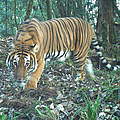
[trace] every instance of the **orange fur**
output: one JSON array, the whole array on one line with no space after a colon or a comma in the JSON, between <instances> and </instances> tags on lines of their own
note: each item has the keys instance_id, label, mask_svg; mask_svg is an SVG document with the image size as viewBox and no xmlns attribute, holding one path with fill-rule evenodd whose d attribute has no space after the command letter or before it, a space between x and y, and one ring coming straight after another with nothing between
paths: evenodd
<instances>
[{"instance_id":1,"label":"orange fur","mask_svg":"<svg viewBox=\"0 0 120 120\"><path fill-rule=\"evenodd\" d=\"M76 60L76 61L80 63L80 67L81 79L84 79L84 67L88 52L91 42L93 35L94 37L94 32L90 25L86 22L81 19L77 18L59 18L61 19L56 19L43 22L39 22L38 20L34 19L26 21L21 25L18 32L17 33L14 43L14 51L16 51L14 57L12 56L13 52L9 55L8 60L7 60L10 65L12 63L8 61L14 61L13 59L17 60L17 65L13 65L14 67L15 72L20 72L20 74L24 76L28 73L28 71L32 66L35 70L31 73L30 78L25 86L27 88L37 88L37 84L41 76L42 72L44 68L45 55L49 53L51 55L57 51L70 51L74 52L74 56ZM23 57L24 57L24 59L22 63L20 62ZM27 66L27 62L25 61L29 61L29 66ZM36 60L36 62L33 61ZM19 65L22 64L24 65Z\"/></svg>"}]
</instances>

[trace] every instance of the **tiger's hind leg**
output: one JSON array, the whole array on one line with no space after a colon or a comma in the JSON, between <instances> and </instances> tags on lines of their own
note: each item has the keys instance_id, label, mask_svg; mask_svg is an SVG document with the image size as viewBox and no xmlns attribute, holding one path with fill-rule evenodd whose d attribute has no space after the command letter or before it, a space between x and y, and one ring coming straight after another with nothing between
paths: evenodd
<instances>
[{"instance_id":1,"label":"tiger's hind leg","mask_svg":"<svg viewBox=\"0 0 120 120\"><path fill-rule=\"evenodd\" d=\"M30 78L27 83L25 87L26 88L37 88L37 84L40 78L44 68L45 63L44 60L39 60L38 65L36 71L32 73L32 76L31 74Z\"/></svg>"},{"instance_id":2,"label":"tiger's hind leg","mask_svg":"<svg viewBox=\"0 0 120 120\"><path fill-rule=\"evenodd\" d=\"M78 76L80 80L84 80L85 78L86 73L85 72L85 66L87 55L87 54L83 56L82 55L81 53L74 51L73 53L72 51L71 57L74 62L76 68L79 73L78 72L77 78Z\"/></svg>"},{"instance_id":3,"label":"tiger's hind leg","mask_svg":"<svg viewBox=\"0 0 120 120\"><path fill-rule=\"evenodd\" d=\"M76 67L80 66L79 67L78 69L77 67L78 74L77 75L78 78L77 79L81 80L81 81L85 79L86 73L84 69L84 65L82 66L77 65L79 66Z\"/></svg>"},{"instance_id":4,"label":"tiger's hind leg","mask_svg":"<svg viewBox=\"0 0 120 120\"><path fill-rule=\"evenodd\" d=\"M85 74L84 68L84 66L82 70L80 70L80 80L84 80L85 78L86 72Z\"/></svg>"}]
</instances>

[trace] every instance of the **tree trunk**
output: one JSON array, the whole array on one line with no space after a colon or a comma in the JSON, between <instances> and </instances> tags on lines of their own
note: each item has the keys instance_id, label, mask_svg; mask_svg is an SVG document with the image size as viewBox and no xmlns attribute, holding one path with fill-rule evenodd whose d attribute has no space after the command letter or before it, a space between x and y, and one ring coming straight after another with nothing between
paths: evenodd
<instances>
[{"instance_id":1,"label":"tree trunk","mask_svg":"<svg viewBox=\"0 0 120 120\"><path fill-rule=\"evenodd\" d=\"M8 8L7 10L8 5L7 4L7 0L5 0L5 4L6 8L5 7L6 11L6 20L5 25L6 27L5 32L6 30L6 35L7 35L8 23L8 18L7 14Z\"/></svg>"},{"instance_id":2,"label":"tree trunk","mask_svg":"<svg viewBox=\"0 0 120 120\"><path fill-rule=\"evenodd\" d=\"M44 13L43 10L41 3L42 4L40 1L41 0L37 0L40 11L43 19L45 20L44 14L42 13Z\"/></svg>"},{"instance_id":3,"label":"tree trunk","mask_svg":"<svg viewBox=\"0 0 120 120\"><path fill-rule=\"evenodd\" d=\"M107 46L106 49L107 47L107 51L110 51L107 53L112 53L110 52L112 45L110 45L114 42L115 38L114 32L113 21L113 7L112 0L98 0L98 8L99 6L98 11L97 26L96 32L98 36L98 39L102 39L103 40L103 44L104 42Z\"/></svg>"},{"instance_id":4,"label":"tree trunk","mask_svg":"<svg viewBox=\"0 0 120 120\"><path fill-rule=\"evenodd\" d=\"M80 17L84 19L85 17L85 12L83 0L77 0L77 3L79 10L78 12L80 13L78 13Z\"/></svg>"},{"instance_id":5,"label":"tree trunk","mask_svg":"<svg viewBox=\"0 0 120 120\"><path fill-rule=\"evenodd\" d=\"M28 3L28 5L26 11L25 19L23 20L29 19L32 9L33 5L33 0L29 0Z\"/></svg>"},{"instance_id":6,"label":"tree trunk","mask_svg":"<svg viewBox=\"0 0 120 120\"><path fill-rule=\"evenodd\" d=\"M61 17L66 17L66 16L65 3L64 4L61 0L57 0L57 6Z\"/></svg>"},{"instance_id":7,"label":"tree trunk","mask_svg":"<svg viewBox=\"0 0 120 120\"><path fill-rule=\"evenodd\" d=\"M16 0L14 0L14 19L16 28L18 29L18 26L16 16Z\"/></svg>"},{"instance_id":8,"label":"tree trunk","mask_svg":"<svg viewBox=\"0 0 120 120\"><path fill-rule=\"evenodd\" d=\"M52 18L52 11L51 4L51 0L46 0L47 10L47 18L50 19Z\"/></svg>"}]
</instances>

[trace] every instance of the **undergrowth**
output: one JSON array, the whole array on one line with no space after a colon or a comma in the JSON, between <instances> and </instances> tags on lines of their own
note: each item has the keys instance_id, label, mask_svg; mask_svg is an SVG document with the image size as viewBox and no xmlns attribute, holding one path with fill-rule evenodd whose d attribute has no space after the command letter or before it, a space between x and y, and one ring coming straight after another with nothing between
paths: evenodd
<instances>
[{"instance_id":1,"label":"undergrowth","mask_svg":"<svg viewBox=\"0 0 120 120\"><path fill-rule=\"evenodd\" d=\"M82 94L81 99L83 99L82 105L81 103L77 103L77 107L74 109L72 114L68 112L67 114L69 119L70 120L105 120L105 118L100 118L100 114L103 113L107 114L106 113L105 108L104 106L108 106L108 104L114 104L114 106L119 102L120 98L120 87L119 89L120 82L120 78L119 73L120 71L112 72L97 70L95 70L96 79L95 83L99 84L99 88L93 87L87 86L89 87L78 88L76 91L76 93ZM29 116L30 114L34 114L34 117L38 119L36 120L61 120L59 114L56 113L55 110L51 109L49 105L43 103L43 105L41 105L40 100L36 100L34 107L35 108L28 108L29 113L24 111L14 111L12 115L5 111L4 110L0 112L0 120L19 120L19 116ZM113 112L109 111L108 114L111 114L111 120L119 120L119 117L115 116ZM95 95L91 96L90 95L88 91L92 91L91 90L93 91ZM62 67L62 63L58 63L61 65ZM54 100L56 103L57 104L56 100ZM63 113L64 115L64 111L62 111ZM58 64L57 62L56 64ZM50 67L49 65L48 67ZM64 109L65 111L65 108Z\"/></svg>"}]
</instances>

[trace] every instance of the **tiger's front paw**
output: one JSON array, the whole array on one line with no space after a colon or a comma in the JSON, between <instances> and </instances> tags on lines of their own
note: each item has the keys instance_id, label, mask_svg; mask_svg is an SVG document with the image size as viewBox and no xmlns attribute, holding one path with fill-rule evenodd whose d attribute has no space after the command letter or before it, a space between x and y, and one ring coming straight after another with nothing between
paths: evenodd
<instances>
[{"instance_id":1,"label":"tiger's front paw","mask_svg":"<svg viewBox=\"0 0 120 120\"><path fill-rule=\"evenodd\" d=\"M84 80L86 75L84 71L81 71L80 74L80 80Z\"/></svg>"},{"instance_id":2,"label":"tiger's front paw","mask_svg":"<svg viewBox=\"0 0 120 120\"><path fill-rule=\"evenodd\" d=\"M36 82L32 80L28 81L28 82L25 86L25 88L33 89L37 88L37 82Z\"/></svg>"}]
</instances>

